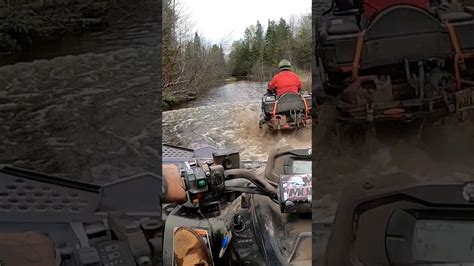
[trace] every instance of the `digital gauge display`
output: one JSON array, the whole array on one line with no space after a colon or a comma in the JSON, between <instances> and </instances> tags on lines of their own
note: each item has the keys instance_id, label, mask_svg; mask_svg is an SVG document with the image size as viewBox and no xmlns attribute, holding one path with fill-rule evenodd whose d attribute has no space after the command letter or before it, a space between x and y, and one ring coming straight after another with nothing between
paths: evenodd
<instances>
[{"instance_id":1,"label":"digital gauge display","mask_svg":"<svg viewBox=\"0 0 474 266\"><path fill-rule=\"evenodd\" d=\"M300 160L295 160L293 161L292 170L292 174L312 174L312 161Z\"/></svg>"},{"instance_id":2,"label":"digital gauge display","mask_svg":"<svg viewBox=\"0 0 474 266\"><path fill-rule=\"evenodd\" d=\"M415 225L413 244L413 251L414 259L423 261L453 263L474 262L474 221L462 221L440 220L418 220Z\"/></svg>"}]
</instances>

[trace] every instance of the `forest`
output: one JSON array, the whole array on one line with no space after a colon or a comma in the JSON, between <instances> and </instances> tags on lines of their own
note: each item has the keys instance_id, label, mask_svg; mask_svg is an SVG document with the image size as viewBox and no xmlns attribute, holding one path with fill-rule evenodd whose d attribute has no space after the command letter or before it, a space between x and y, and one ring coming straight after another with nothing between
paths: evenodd
<instances>
[{"instance_id":1,"label":"forest","mask_svg":"<svg viewBox=\"0 0 474 266\"><path fill-rule=\"evenodd\" d=\"M198 93L233 79L248 79L266 81L277 71L278 62L283 59L287 59L292 62L297 72L310 72L311 60L312 27L310 14L299 17L294 16L287 21L282 18L278 21L269 20L266 28L258 21L253 25L248 26L241 39L231 43L223 36L221 43L215 44L209 43L205 38L194 31L194 24L184 5L176 0L163 0L163 22L162 43L163 47L162 66L163 101L165 109L199 97Z\"/></svg>"},{"instance_id":2,"label":"forest","mask_svg":"<svg viewBox=\"0 0 474 266\"><path fill-rule=\"evenodd\" d=\"M243 38L233 43L229 59L228 65L231 75L239 78L244 77L264 81L270 79L277 69L278 62L283 59L290 60L297 72L309 72L311 68L312 42L312 32L311 15L309 14L299 17L292 17L289 22L282 18L278 21L269 20L266 31L258 20L255 25L248 26L245 32Z\"/></svg>"},{"instance_id":3,"label":"forest","mask_svg":"<svg viewBox=\"0 0 474 266\"><path fill-rule=\"evenodd\" d=\"M195 98L197 93L203 89L207 89L219 82L228 77L228 73L222 45L214 44L210 44L196 32L192 31L192 22L184 7L176 1L172 0L164 0L163 4L163 22L162 43L163 47L162 68L163 99L165 107L174 105Z\"/></svg>"}]
</instances>

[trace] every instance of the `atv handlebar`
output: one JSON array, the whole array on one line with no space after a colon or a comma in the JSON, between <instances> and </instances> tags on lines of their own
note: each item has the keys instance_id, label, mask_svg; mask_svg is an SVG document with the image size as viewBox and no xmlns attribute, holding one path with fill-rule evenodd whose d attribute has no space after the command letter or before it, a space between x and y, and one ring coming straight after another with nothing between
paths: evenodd
<instances>
[{"instance_id":1,"label":"atv handlebar","mask_svg":"<svg viewBox=\"0 0 474 266\"><path fill-rule=\"evenodd\" d=\"M273 199L278 199L278 193L276 188L277 184L258 176L255 172L249 170L243 169L232 169L230 170L225 170L224 172L225 180L229 180L241 178L246 179L253 183L267 195ZM251 191L247 191L251 193ZM257 193L260 194L262 193Z\"/></svg>"}]
</instances>

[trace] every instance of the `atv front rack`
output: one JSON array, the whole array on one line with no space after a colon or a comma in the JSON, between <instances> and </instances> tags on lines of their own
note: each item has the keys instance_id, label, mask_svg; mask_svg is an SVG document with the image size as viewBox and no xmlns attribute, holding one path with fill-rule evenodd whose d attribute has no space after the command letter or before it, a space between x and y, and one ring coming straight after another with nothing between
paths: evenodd
<instances>
[{"instance_id":1,"label":"atv front rack","mask_svg":"<svg viewBox=\"0 0 474 266\"><path fill-rule=\"evenodd\" d=\"M52 244L48 254L41 254L48 257L42 262L36 260L35 264L21 264L25 265L43 265L44 261L55 260L58 265L116 265L120 266L139 265L153 265L161 255L161 208L159 204L159 192L161 188L161 177L148 173L114 181L103 185L99 185L51 176L13 167L0 167L0 238L18 241L29 234L38 239L42 238ZM0 244L0 260L6 263L18 263L20 258L14 254L30 257L31 247L26 244L13 247L15 241L5 241ZM14 253L1 252L16 249Z\"/></svg>"},{"instance_id":2,"label":"atv front rack","mask_svg":"<svg viewBox=\"0 0 474 266\"><path fill-rule=\"evenodd\" d=\"M209 160L213 158L213 153L219 150L217 148L210 145L202 144L204 145L199 145L194 149L186 148L168 144L163 144L162 147L163 157L162 159L163 163L172 163L180 165L184 167L184 161L189 162L197 160ZM241 168L247 169L251 169L258 168L265 166L267 162L266 161L244 160L240 160Z\"/></svg>"}]
</instances>

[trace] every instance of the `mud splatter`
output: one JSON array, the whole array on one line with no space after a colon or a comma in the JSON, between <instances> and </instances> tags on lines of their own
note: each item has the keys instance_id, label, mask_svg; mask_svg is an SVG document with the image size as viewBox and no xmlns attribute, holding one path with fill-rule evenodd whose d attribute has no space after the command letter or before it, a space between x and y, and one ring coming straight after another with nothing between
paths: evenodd
<instances>
[{"instance_id":1,"label":"mud splatter","mask_svg":"<svg viewBox=\"0 0 474 266\"><path fill-rule=\"evenodd\" d=\"M367 176L375 177L397 172L403 172L411 175L421 180L432 181L442 180L449 175L460 181L474 180L474 119L470 117L462 123L458 117L450 117L441 122L398 126L390 125L380 125L377 129L377 135L369 138L365 144L342 144L336 140L321 141L314 153L315 159L313 166L314 172L318 182L314 184L313 195L313 238L315 245L313 261L316 265L320 265L330 229L324 225L332 223L336 212L338 199L344 197L342 191L347 182Z\"/></svg>"}]
</instances>

